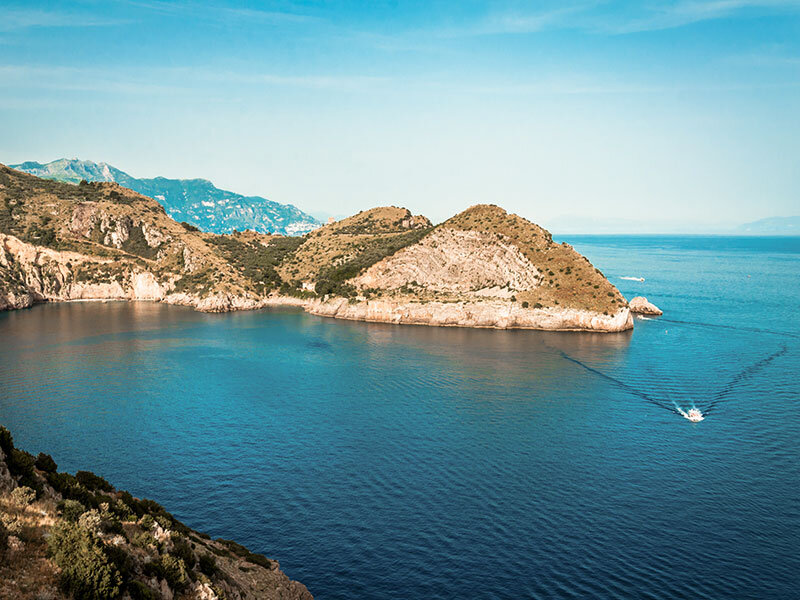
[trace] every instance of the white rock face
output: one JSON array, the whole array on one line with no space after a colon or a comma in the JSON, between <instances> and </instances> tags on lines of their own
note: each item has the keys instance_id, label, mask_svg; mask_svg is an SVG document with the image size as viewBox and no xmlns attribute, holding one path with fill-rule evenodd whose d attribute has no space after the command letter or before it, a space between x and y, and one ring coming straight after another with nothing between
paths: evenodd
<instances>
[{"instance_id":1,"label":"white rock face","mask_svg":"<svg viewBox=\"0 0 800 600\"><path fill-rule=\"evenodd\" d=\"M404 303L381 300L351 303L344 299L335 299L327 301L311 301L305 309L312 314L345 319L387 323L508 329L532 329L574 331L618 332L628 330L634 326L629 308L622 308L616 314L606 315L592 311L561 308L545 308L539 309L523 308L517 303L495 301L453 303L430 302L426 303Z\"/></svg>"},{"instance_id":2,"label":"white rock face","mask_svg":"<svg viewBox=\"0 0 800 600\"><path fill-rule=\"evenodd\" d=\"M662 315L663 311L648 301L647 298L639 296L640 297L634 297L629 303L630 309L633 313L658 316Z\"/></svg>"},{"instance_id":3,"label":"white rock face","mask_svg":"<svg viewBox=\"0 0 800 600\"><path fill-rule=\"evenodd\" d=\"M114 261L106 258L91 257L73 252L55 250L26 243L13 236L0 234L0 267L18 278L17 286L5 285L0 297L0 310L28 307L36 302L47 301L92 300L162 300L169 291L168 286L159 282L151 272L138 270L120 278L103 281L77 281L74 276L74 269L80 265L100 268L113 266Z\"/></svg>"},{"instance_id":4,"label":"white rock face","mask_svg":"<svg viewBox=\"0 0 800 600\"><path fill-rule=\"evenodd\" d=\"M513 292L534 289L540 285L541 274L516 246L497 234L441 228L424 238L417 244L412 245L377 263L353 280L354 285L364 288L396 289L414 282L430 290L443 292L474 293L486 297L509 297Z\"/></svg>"}]
</instances>

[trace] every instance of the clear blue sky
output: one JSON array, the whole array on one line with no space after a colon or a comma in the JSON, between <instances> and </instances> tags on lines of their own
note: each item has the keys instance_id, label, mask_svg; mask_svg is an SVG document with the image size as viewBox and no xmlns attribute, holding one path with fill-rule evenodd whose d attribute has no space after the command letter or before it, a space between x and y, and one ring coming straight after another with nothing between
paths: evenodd
<instances>
[{"instance_id":1,"label":"clear blue sky","mask_svg":"<svg viewBox=\"0 0 800 600\"><path fill-rule=\"evenodd\" d=\"M4 2L0 8L0 163L67 157L106 161L136 176L205 177L225 188L295 204L313 213L348 214L374 205L399 204L438 220L479 201L496 203L556 230L601 228L613 221L631 229L710 228L769 216L800 214L800 0L707 0L623 3L596 1L519 2L427 1L206 3L153 1Z\"/></svg>"}]
</instances>

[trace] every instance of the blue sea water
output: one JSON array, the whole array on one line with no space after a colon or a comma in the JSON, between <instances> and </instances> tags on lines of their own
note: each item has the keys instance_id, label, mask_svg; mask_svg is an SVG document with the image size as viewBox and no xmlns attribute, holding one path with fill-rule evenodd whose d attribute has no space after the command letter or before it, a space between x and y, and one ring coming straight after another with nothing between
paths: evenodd
<instances>
[{"instance_id":1,"label":"blue sea water","mask_svg":"<svg viewBox=\"0 0 800 600\"><path fill-rule=\"evenodd\" d=\"M132 494L156 499L192 528L240 542L279 561L288 575L305 583L318 599L459 598L793 598L800 588L800 238L652 237L569 236L564 238L592 260L628 298L643 294L665 311L664 317L637 321L633 333L603 334L448 329L343 322L286 310L210 315L158 304L88 303L43 306L0 315L0 421L11 429L20 448L51 453L63 470L91 469ZM705 421L694 425L670 409L676 404L709 412ZM645 282L622 280L621 276L644 276Z\"/></svg>"}]
</instances>

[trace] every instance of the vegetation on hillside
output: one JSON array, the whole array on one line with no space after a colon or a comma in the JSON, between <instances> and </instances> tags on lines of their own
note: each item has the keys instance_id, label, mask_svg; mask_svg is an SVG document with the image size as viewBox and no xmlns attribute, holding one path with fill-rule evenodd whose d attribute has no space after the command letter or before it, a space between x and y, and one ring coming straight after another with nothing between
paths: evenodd
<instances>
[{"instance_id":1,"label":"vegetation on hillside","mask_svg":"<svg viewBox=\"0 0 800 600\"><path fill-rule=\"evenodd\" d=\"M87 471L79 471L74 475L58 472L56 462L47 454L35 456L15 447L10 431L0 425L0 594L1 598L71 598L89 600L111 600L124 597L149 600L178 596L193 589L203 589L206 598L244 598L248 593L236 574L261 569L263 581L276 581L281 578L293 587L293 598L310 597L302 587L275 573L277 563L230 540L213 540L188 528L155 501L133 497L130 493L117 490L103 478ZM10 479L2 479L4 467L8 469Z\"/></svg>"}]
</instances>

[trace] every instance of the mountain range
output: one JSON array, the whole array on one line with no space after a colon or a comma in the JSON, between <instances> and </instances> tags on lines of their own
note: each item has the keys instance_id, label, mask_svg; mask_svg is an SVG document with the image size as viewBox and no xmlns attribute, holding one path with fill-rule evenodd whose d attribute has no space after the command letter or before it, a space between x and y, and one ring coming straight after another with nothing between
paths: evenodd
<instances>
[{"instance_id":1,"label":"mountain range","mask_svg":"<svg viewBox=\"0 0 800 600\"><path fill-rule=\"evenodd\" d=\"M90 182L115 182L129 189L158 201L172 218L180 222L186 222L210 233L230 233L235 230L252 230L262 233L275 233L285 235L302 235L320 226L321 222L292 205L283 204L258 196L246 196L215 187L212 182L205 179L136 178L123 171L103 162L98 163L74 159L60 159L44 164L31 161L9 166L41 178L76 184L83 180Z\"/></svg>"}]
</instances>

